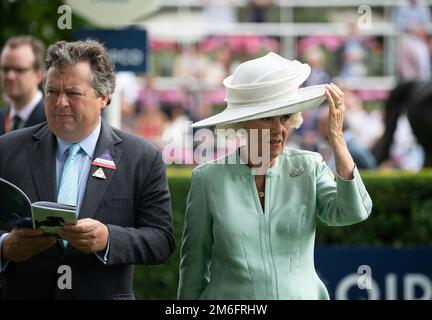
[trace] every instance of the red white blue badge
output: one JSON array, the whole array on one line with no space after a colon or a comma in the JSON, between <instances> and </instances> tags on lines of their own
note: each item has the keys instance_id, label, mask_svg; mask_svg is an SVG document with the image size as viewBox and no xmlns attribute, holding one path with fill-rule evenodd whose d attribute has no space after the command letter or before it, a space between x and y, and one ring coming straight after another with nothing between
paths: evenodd
<instances>
[{"instance_id":1,"label":"red white blue badge","mask_svg":"<svg viewBox=\"0 0 432 320\"><path fill-rule=\"evenodd\" d=\"M112 158L110 151L107 149L99 156L92 162L92 165L103 167L111 169L116 170L116 166Z\"/></svg>"}]
</instances>

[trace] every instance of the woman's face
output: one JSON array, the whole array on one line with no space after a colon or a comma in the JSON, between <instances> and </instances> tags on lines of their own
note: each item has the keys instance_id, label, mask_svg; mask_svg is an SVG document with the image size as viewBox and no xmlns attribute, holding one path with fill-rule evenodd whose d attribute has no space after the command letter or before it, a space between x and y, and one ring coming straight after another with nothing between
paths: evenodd
<instances>
[{"instance_id":1,"label":"woman's face","mask_svg":"<svg viewBox=\"0 0 432 320\"><path fill-rule=\"evenodd\" d=\"M272 160L279 156L283 152L283 148L287 137L291 129L289 126L289 121L290 115L284 115L282 116L278 116L258 119L256 120L251 120L244 123L244 127L248 133L247 137L249 149L250 150L258 149L259 156L265 156L268 151L270 152L269 159Z\"/></svg>"}]
</instances>

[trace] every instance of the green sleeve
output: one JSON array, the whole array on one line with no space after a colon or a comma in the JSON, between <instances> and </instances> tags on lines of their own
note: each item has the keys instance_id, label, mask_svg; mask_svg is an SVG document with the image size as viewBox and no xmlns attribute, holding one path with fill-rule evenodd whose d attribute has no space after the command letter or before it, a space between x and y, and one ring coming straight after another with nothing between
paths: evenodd
<instances>
[{"instance_id":1,"label":"green sleeve","mask_svg":"<svg viewBox=\"0 0 432 320\"><path fill-rule=\"evenodd\" d=\"M330 169L323 160L317 163L316 171L317 177L317 206L318 218L329 226L342 226L351 225L367 219L371 212L372 208L372 201L365 187L356 166L354 169L354 177L350 180L345 180L338 175L335 182L334 176Z\"/></svg>"},{"instance_id":2,"label":"green sleeve","mask_svg":"<svg viewBox=\"0 0 432 320\"><path fill-rule=\"evenodd\" d=\"M198 299L201 294L208 284L210 280L210 263L212 239L212 220L207 200L205 180L200 169L195 169L192 175L191 186L187 199L186 209L181 249L180 270L180 274L178 292L178 299Z\"/></svg>"}]
</instances>

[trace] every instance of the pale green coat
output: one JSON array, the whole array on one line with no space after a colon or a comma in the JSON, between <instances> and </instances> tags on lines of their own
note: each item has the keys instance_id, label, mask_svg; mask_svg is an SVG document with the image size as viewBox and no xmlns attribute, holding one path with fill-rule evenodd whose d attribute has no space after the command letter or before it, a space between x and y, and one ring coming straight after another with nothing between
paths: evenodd
<instances>
[{"instance_id":1,"label":"pale green coat","mask_svg":"<svg viewBox=\"0 0 432 320\"><path fill-rule=\"evenodd\" d=\"M372 203L357 170L354 171L354 179L348 181L338 177L334 181L334 176L319 154L295 149L286 149L277 159L277 163L267 171L265 189L265 211L261 208L252 171L247 165L238 162L238 152L230 155L229 159L238 164L218 164L213 162L197 167L193 172L190 192L187 201L181 255L178 298L183 299L329 299L327 290L315 271L314 262L314 249L316 217L331 226L351 225L367 219L371 211Z\"/></svg>"}]
</instances>

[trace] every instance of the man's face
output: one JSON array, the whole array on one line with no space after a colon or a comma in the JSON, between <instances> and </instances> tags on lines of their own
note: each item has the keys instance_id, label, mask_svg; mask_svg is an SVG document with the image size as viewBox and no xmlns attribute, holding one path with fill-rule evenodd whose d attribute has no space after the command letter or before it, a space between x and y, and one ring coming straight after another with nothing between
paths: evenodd
<instances>
[{"instance_id":1,"label":"man's face","mask_svg":"<svg viewBox=\"0 0 432 320\"><path fill-rule=\"evenodd\" d=\"M30 101L36 93L39 85L43 77L43 70L34 70L35 57L31 47L28 45L22 45L15 48L6 47L3 51L0 58L1 72L0 71L3 89L6 95L16 106L18 108L22 107Z\"/></svg>"},{"instance_id":2,"label":"man's face","mask_svg":"<svg viewBox=\"0 0 432 320\"><path fill-rule=\"evenodd\" d=\"M105 109L109 97L98 97L95 90L91 84L91 68L88 62L80 62L72 66L64 66L59 69L52 67L47 71L45 90L45 109L50 130L58 137L69 142L74 143L81 141L89 135L97 126L101 112Z\"/></svg>"}]
</instances>

